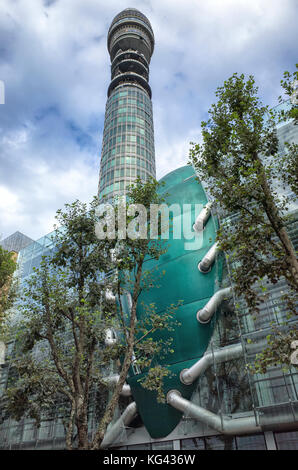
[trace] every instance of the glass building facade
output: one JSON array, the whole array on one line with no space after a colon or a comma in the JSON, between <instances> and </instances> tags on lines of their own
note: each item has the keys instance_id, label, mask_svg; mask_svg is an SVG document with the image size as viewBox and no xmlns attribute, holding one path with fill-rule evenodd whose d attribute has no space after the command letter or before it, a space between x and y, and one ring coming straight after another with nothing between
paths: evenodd
<instances>
[{"instance_id":1,"label":"glass building facade","mask_svg":"<svg viewBox=\"0 0 298 470\"><path fill-rule=\"evenodd\" d=\"M127 187L137 178L146 181L150 176L155 177L155 161L153 115L151 97L151 89L148 82L149 78L149 65L154 46L154 36L149 20L136 9L126 9L114 18L108 33L108 48L111 60L111 82L108 89L108 98L106 107L100 170L99 193L100 199L109 199L118 194L124 194Z\"/></svg>"}]
</instances>

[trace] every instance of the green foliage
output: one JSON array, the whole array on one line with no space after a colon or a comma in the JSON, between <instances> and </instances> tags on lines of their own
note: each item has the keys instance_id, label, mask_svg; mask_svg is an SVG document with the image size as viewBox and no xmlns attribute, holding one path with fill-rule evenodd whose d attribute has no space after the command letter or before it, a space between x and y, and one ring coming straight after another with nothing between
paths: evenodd
<instances>
[{"instance_id":1,"label":"green foliage","mask_svg":"<svg viewBox=\"0 0 298 470\"><path fill-rule=\"evenodd\" d=\"M166 311L161 315L156 312L156 306L154 303L147 305L141 304L144 312L144 318L138 321L136 328L135 353L136 358L135 363L142 369L147 369L158 362L174 352L171 347L173 340L170 336L166 339L158 339L160 334L155 334L164 331L170 332L181 325L175 318L176 311L183 302L181 301L176 304L172 304L167 307Z\"/></svg>"},{"instance_id":2,"label":"green foliage","mask_svg":"<svg viewBox=\"0 0 298 470\"><path fill-rule=\"evenodd\" d=\"M149 372L145 378L141 383L144 388L151 391L155 391L157 394L157 401L160 403L166 403L166 398L164 392L163 386L163 382L164 378L173 375L165 366L157 365L157 366L150 368Z\"/></svg>"},{"instance_id":3,"label":"green foliage","mask_svg":"<svg viewBox=\"0 0 298 470\"><path fill-rule=\"evenodd\" d=\"M5 313L9 308L11 306L16 294L15 290L15 286L12 281L12 277L14 272L16 268L16 263L13 258L14 254L5 250L0 246L0 334L1 332L1 326L4 320Z\"/></svg>"},{"instance_id":4,"label":"green foliage","mask_svg":"<svg viewBox=\"0 0 298 470\"><path fill-rule=\"evenodd\" d=\"M285 154L281 156L278 167L279 174L284 184L288 185L297 196L298 190L298 144L285 142ZM296 64L296 71L290 74L287 70L284 74L283 80L281 80L281 85L284 91L286 98L290 98L292 106L287 110L281 110L278 116L279 123L290 120L296 125L298 125L298 64ZM279 98L280 103L284 102L281 96Z\"/></svg>"},{"instance_id":5,"label":"green foliage","mask_svg":"<svg viewBox=\"0 0 298 470\"><path fill-rule=\"evenodd\" d=\"M121 253L121 258L119 255L117 259L119 270L126 271L131 271L136 268L138 263L142 263L146 259L152 258L157 260L162 254L166 252L166 242L159 239L157 240L150 239L150 218L147 217L147 224L146 228L147 238L142 238L136 237L134 240L128 237L124 240L118 240L116 247L116 253ZM146 210L148 215L150 212L150 205L154 204L158 205L163 203L165 199L158 194L157 190L160 185L157 181L151 178L144 184L139 177L128 189L127 195L126 212L128 209L129 205L137 204L143 206ZM127 216L126 222L127 226L132 222L136 215L131 216ZM116 206L116 215L117 223L119 217L118 208ZM149 286L148 278L147 277L145 284ZM143 274L143 276L149 275L148 274ZM159 235L160 233L160 225L159 227Z\"/></svg>"},{"instance_id":6,"label":"green foliage","mask_svg":"<svg viewBox=\"0 0 298 470\"><path fill-rule=\"evenodd\" d=\"M0 245L0 288L1 290L10 279L16 268L16 264L14 260L13 259L13 253L5 250Z\"/></svg>"},{"instance_id":7,"label":"green foliage","mask_svg":"<svg viewBox=\"0 0 298 470\"><path fill-rule=\"evenodd\" d=\"M119 304L119 313L121 325L121 331L119 335L124 353L122 357L122 363L119 381L101 424L94 439L92 448L97 448L102 437L105 427L111 419L111 412L119 386L123 383L134 358L134 366L148 370L149 376L157 366L154 362L160 360L161 352L170 351L171 340L155 340L154 335L158 330L165 329L170 331L172 327L173 315L177 307L172 305L164 317L156 313L154 304L143 306L145 311L144 320L138 320L137 315L138 300L142 291L158 286L156 282L165 272L153 273L145 269L144 262L150 259L158 260L161 255L167 251L164 241L160 239L154 240L150 239L151 222L148 216L151 204L161 204L165 200L157 192L159 185L156 180L152 179L144 183L138 178L135 183L128 189L126 209L128 205L139 204L146 208L147 214L147 224L143 227L146 237L138 237L139 228L137 223L135 229L136 236L122 240L120 236L116 243L114 254L118 270L118 276L119 282L117 291ZM131 304L129 318L125 315L122 303L123 296L129 294L131 297ZM159 374L160 380L156 378L154 384L150 381L150 386L158 391L158 397L161 397L162 382L163 376ZM121 211L117 205L116 210L117 233L119 236L119 230ZM127 216L126 223L127 228L137 215ZM159 237L161 233L161 228L159 224ZM146 382L141 384L146 387L148 383Z\"/></svg>"},{"instance_id":8,"label":"green foliage","mask_svg":"<svg viewBox=\"0 0 298 470\"><path fill-rule=\"evenodd\" d=\"M292 73L285 71L282 79L280 83L282 87L286 98L291 100L292 105L290 109L286 111L282 110L279 116L279 121L282 122L289 119L293 119L295 124L298 124L298 105L297 94L298 68L298 64L295 65L297 70ZM279 96L279 102L282 103L283 101L283 96Z\"/></svg>"},{"instance_id":9,"label":"green foliage","mask_svg":"<svg viewBox=\"0 0 298 470\"><path fill-rule=\"evenodd\" d=\"M7 401L6 412L8 416L13 416L16 420L20 420L25 416L35 420L37 425L40 425L42 415L53 415L53 410L58 407L59 399L62 400L63 408L67 410L67 404L63 398L63 383L59 379L54 368L51 366L50 361L46 361L45 364L40 364L35 361L29 353L25 353L22 360L16 361L14 365L16 375L20 379L17 381L12 381L7 391Z\"/></svg>"}]
</instances>

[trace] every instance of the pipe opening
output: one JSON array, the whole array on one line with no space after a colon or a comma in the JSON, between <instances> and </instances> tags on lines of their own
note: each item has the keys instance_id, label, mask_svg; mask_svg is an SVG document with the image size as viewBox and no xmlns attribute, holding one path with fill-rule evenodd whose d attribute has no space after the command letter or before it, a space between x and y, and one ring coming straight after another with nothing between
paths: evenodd
<instances>
[{"instance_id":1,"label":"pipe opening","mask_svg":"<svg viewBox=\"0 0 298 470\"><path fill-rule=\"evenodd\" d=\"M202 324L208 324L210 322L211 318L211 317L204 320L202 317L202 311L204 310L199 310L197 313L197 321Z\"/></svg>"},{"instance_id":2,"label":"pipe opening","mask_svg":"<svg viewBox=\"0 0 298 470\"><path fill-rule=\"evenodd\" d=\"M185 368L180 373L179 377L181 382L185 385L191 385L193 383L193 379L192 378L189 374L189 369Z\"/></svg>"},{"instance_id":3,"label":"pipe opening","mask_svg":"<svg viewBox=\"0 0 298 470\"><path fill-rule=\"evenodd\" d=\"M202 259L198 264L198 269L201 273L205 274L211 271L212 267L213 266L207 266L202 263Z\"/></svg>"}]
</instances>

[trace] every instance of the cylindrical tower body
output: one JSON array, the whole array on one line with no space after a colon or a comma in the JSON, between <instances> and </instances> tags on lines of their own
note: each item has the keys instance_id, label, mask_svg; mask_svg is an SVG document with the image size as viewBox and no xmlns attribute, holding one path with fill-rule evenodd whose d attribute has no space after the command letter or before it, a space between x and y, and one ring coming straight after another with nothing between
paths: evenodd
<instances>
[{"instance_id":1,"label":"cylindrical tower body","mask_svg":"<svg viewBox=\"0 0 298 470\"><path fill-rule=\"evenodd\" d=\"M154 35L149 21L142 13L135 9L130 8L124 10L115 17L109 29L107 43L111 61L111 82L108 89L108 98L106 106L100 172L99 191L100 199L111 200L113 196L125 193L125 189L138 177L145 181L150 176L155 177L155 162L153 116L151 98L151 89L148 82L149 76L149 65L154 46Z\"/></svg>"}]
</instances>

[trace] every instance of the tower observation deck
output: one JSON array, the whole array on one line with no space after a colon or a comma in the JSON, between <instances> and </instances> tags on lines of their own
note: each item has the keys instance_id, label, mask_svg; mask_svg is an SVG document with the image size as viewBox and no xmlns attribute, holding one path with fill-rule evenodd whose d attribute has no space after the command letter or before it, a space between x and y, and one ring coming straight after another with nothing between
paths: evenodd
<instances>
[{"instance_id":1,"label":"tower observation deck","mask_svg":"<svg viewBox=\"0 0 298 470\"><path fill-rule=\"evenodd\" d=\"M149 20L138 10L131 8L124 10L114 17L108 32L107 45L111 61L111 82L108 88L108 98L106 106L100 170L99 193L100 199L111 200L116 194L124 194L127 187L139 176L144 182L151 176L155 177L155 162L153 116L151 97L151 89L149 83L149 64L154 48L154 34Z\"/></svg>"}]
</instances>

